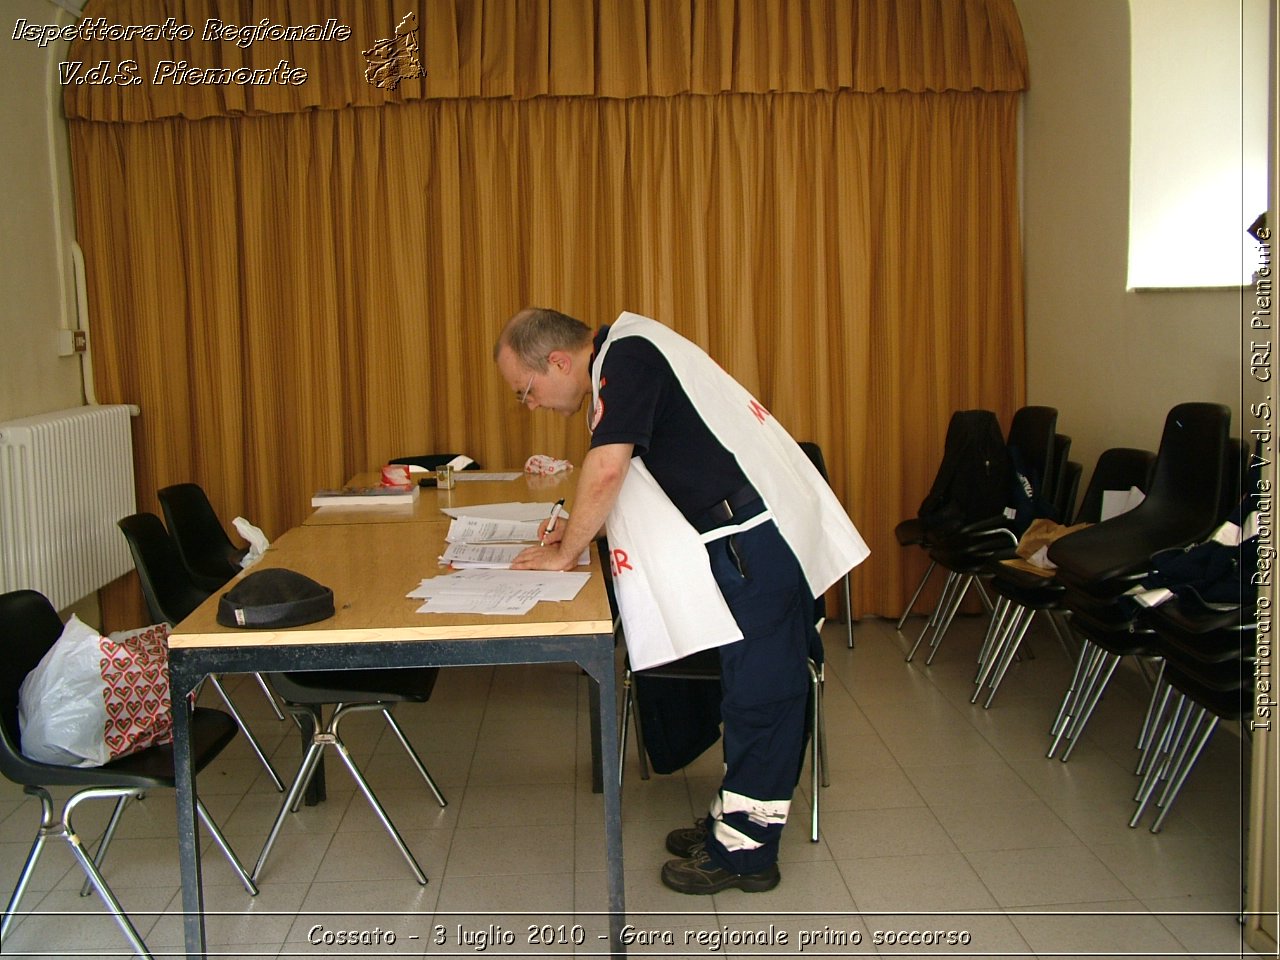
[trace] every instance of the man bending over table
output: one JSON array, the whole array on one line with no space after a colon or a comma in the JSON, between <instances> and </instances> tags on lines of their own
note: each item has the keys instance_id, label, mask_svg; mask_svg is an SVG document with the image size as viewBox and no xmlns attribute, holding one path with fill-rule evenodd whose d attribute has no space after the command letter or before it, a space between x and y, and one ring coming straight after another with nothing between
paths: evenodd
<instances>
[{"instance_id":1,"label":"man bending over table","mask_svg":"<svg viewBox=\"0 0 1280 960\"><path fill-rule=\"evenodd\" d=\"M515 569L569 570L595 537L607 529L614 585L633 670L642 670L711 648L719 650L725 775L706 817L667 835L666 848L677 857L662 867L662 883L684 894L710 894L729 888L764 892L779 884L778 844L803 763L809 683L807 659L822 648L813 622L814 598L865 557L868 550L843 508L798 445L756 400L697 346L656 321L628 313L593 334L585 324L550 309L524 309L506 322L493 352L498 371L523 406L573 415L590 399L591 445L581 467L572 517L516 559Z\"/></svg>"}]
</instances>

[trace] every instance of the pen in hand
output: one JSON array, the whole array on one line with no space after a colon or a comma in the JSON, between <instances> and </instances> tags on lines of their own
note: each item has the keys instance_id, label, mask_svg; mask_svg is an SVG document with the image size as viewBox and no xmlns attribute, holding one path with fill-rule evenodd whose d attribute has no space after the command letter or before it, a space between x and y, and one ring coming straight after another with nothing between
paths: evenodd
<instances>
[{"instance_id":1,"label":"pen in hand","mask_svg":"<svg viewBox=\"0 0 1280 960\"><path fill-rule=\"evenodd\" d=\"M561 498L553 505L547 525L539 542L539 546L546 546L546 536L553 531L565 502L564 498Z\"/></svg>"}]
</instances>

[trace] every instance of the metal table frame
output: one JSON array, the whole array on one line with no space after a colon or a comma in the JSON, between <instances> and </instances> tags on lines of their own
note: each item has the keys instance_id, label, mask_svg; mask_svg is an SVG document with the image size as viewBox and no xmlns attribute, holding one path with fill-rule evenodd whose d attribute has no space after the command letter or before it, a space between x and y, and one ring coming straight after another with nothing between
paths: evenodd
<instances>
[{"instance_id":1,"label":"metal table frame","mask_svg":"<svg viewBox=\"0 0 1280 960\"><path fill-rule=\"evenodd\" d=\"M617 770L618 756L614 638L608 633L479 639L252 645L251 634L245 634L245 644L230 646L173 646L168 654L174 712L174 755L185 946L188 958L206 958L203 891L195 805L196 793L191 761L189 695L207 674L399 667L494 665L575 662L595 681L592 690L593 773L604 796L606 862L612 956L625 956L621 935L625 915L619 782L606 772Z\"/></svg>"}]
</instances>

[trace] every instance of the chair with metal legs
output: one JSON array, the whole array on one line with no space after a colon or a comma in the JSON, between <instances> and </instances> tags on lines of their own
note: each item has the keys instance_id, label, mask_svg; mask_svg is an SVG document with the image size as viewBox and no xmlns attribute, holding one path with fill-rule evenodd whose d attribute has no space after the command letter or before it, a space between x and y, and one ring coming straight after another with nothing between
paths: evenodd
<instances>
[{"instance_id":1,"label":"chair with metal legs","mask_svg":"<svg viewBox=\"0 0 1280 960\"><path fill-rule=\"evenodd\" d=\"M1014 660L1037 612L1044 611L1068 655L1075 656L1066 642L1070 627L1057 619L1062 616L1059 608L1064 589L1051 575L1045 576L1024 567L1016 561L1002 560L991 564L989 585L997 597L993 617L979 657L979 669L971 702L976 703L985 688L989 690L984 706L989 708L1001 683ZM1079 510L1072 520L1073 524L1100 522L1104 494L1108 491L1124 491L1135 487L1143 491L1147 489L1155 455L1149 451L1126 448L1113 448L1100 455Z\"/></svg>"},{"instance_id":2,"label":"chair with metal legs","mask_svg":"<svg viewBox=\"0 0 1280 960\"><path fill-rule=\"evenodd\" d=\"M154 621L175 625L186 617L209 596L210 592L198 587L186 572L172 539L159 518L149 513L139 513L119 520L118 524L130 547L149 614ZM217 675L210 675L208 681L219 695L278 790L283 791L284 785L268 759L264 750Z\"/></svg>"},{"instance_id":3,"label":"chair with metal legs","mask_svg":"<svg viewBox=\"0 0 1280 960\"><path fill-rule=\"evenodd\" d=\"M1120 598L1147 574L1157 553L1204 540L1222 520L1222 486L1240 467L1230 465L1228 437L1230 410L1221 404L1185 403L1173 407L1167 415L1149 489L1143 501L1132 510L1061 539L1050 546L1047 557L1057 566L1055 577L1064 588L1062 606L1071 612L1072 627L1083 640L1073 680L1065 694L1052 731L1051 757L1064 739L1069 742L1062 759L1068 759L1121 656L1150 653L1149 629L1136 622L1136 614Z\"/></svg>"},{"instance_id":4,"label":"chair with metal legs","mask_svg":"<svg viewBox=\"0 0 1280 960\"><path fill-rule=\"evenodd\" d=\"M39 860L49 839L65 840L92 889L97 892L136 953L148 959L152 955L102 873L102 866L127 801L150 790L175 787L172 744L156 745L97 767L69 767L34 761L21 754L18 718L19 690L23 681L60 637L64 624L47 599L35 591L23 590L0 595L0 761L0 773L39 801L41 808L39 828L0 922L0 944L10 931ZM230 717L216 710L193 706L190 719L193 767L198 774L236 737L237 727ZM73 824L73 814L82 803L100 798L117 801L96 853L92 853ZM256 895L258 890L202 802L197 801L197 813L250 895ZM50 791L53 786L77 788L58 813Z\"/></svg>"},{"instance_id":5,"label":"chair with metal legs","mask_svg":"<svg viewBox=\"0 0 1280 960\"><path fill-rule=\"evenodd\" d=\"M1013 556L1018 537L1010 526L1016 494L1013 478L997 471L984 475L986 511L983 516L962 516L963 526L931 531L925 526L926 545L932 565L943 566L948 575L938 602L905 660L911 662L927 635L931 652L926 662L930 665L969 588L976 587L987 611L995 609L980 579L990 576L987 567L992 560ZM1058 472L1054 460L1055 452L1069 447L1069 439L1056 434L1057 409L1043 406L1024 406L1015 412L1004 442L1010 460L1021 470L1030 487L1026 495L1032 502L1051 503ZM957 441L964 434L957 414L948 432L948 447L958 450L957 460L966 456L966 448ZM988 432L999 431L991 413L969 411L964 414L984 413ZM944 482L947 465L945 457L935 488Z\"/></svg>"},{"instance_id":6,"label":"chair with metal legs","mask_svg":"<svg viewBox=\"0 0 1280 960\"><path fill-rule=\"evenodd\" d=\"M304 794L315 775L325 747L334 748L419 883L426 884L428 879L350 753L339 730L343 720L353 713L379 711L442 808L448 803L392 713L395 702L425 702L429 699L439 671L435 667L423 668L293 672L270 675L272 684L309 737L299 769L280 808L251 874L258 881L287 815L298 810ZM327 705L334 706L327 723L318 723L320 711Z\"/></svg>"},{"instance_id":7,"label":"chair with metal legs","mask_svg":"<svg viewBox=\"0 0 1280 960\"><path fill-rule=\"evenodd\" d=\"M811 689L809 707L809 721L813 732L810 743L811 787L812 800L810 840L815 843L819 841L820 813L819 787L830 787L827 763L825 719L822 707L824 677L824 665L810 658L808 662ZM628 725L633 724L641 779L648 780L650 775L638 700L635 690L637 677L628 664L624 669L622 685L623 699L619 725L619 759L618 778L621 786L625 761ZM720 678L718 651L713 649L661 666L638 672L641 677L717 682ZM815 627L820 633L822 625L821 619Z\"/></svg>"},{"instance_id":8,"label":"chair with metal legs","mask_svg":"<svg viewBox=\"0 0 1280 960\"><path fill-rule=\"evenodd\" d=\"M1149 831L1159 832L1186 780L1222 719L1237 722L1253 710L1253 688L1257 625L1244 614L1253 607L1244 605L1223 610L1175 599L1143 613L1141 618L1155 629L1159 651L1165 658L1159 700L1152 712L1151 727L1137 773L1143 778L1135 796L1136 808L1128 826L1135 827L1153 800L1158 811Z\"/></svg>"},{"instance_id":9,"label":"chair with metal legs","mask_svg":"<svg viewBox=\"0 0 1280 960\"><path fill-rule=\"evenodd\" d=\"M241 572L240 562L248 552L247 548L237 547L228 536L203 488L195 483L182 483L164 487L157 492L165 522L182 564L192 581L202 590L216 592ZM253 677L279 721L284 717L273 694L260 674L254 673Z\"/></svg>"}]
</instances>

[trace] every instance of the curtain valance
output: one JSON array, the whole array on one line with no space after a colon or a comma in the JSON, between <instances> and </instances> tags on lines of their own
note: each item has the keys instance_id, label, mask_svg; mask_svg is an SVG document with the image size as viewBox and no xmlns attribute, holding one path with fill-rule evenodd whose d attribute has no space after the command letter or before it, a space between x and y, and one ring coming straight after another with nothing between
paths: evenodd
<instances>
[{"instance_id":1,"label":"curtain valance","mask_svg":"<svg viewBox=\"0 0 1280 960\"><path fill-rule=\"evenodd\" d=\"M193 119L221 116L274 114L431 99L581 97L628 98L686 94L835 92L1013 91L1027 87L1026 50L1012 0L366 0L360 3L282 0L89 0L80 24L49 40L54 24L18 24L15 38L70 46L58 69L68 119L136 122L176 116ZM426 75L412 78L412 52Z\"/></svg>"}]
</instances>

